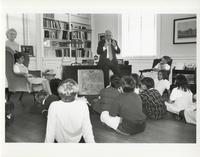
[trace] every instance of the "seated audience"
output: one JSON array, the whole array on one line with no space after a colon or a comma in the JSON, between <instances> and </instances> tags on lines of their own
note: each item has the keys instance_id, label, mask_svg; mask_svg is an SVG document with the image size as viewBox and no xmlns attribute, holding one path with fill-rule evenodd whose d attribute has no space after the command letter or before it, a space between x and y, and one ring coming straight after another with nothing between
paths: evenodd
<instances>
[{"instance_id":1,"label":"seated audience","mask_svg":"<svg viewBox=\"0 0 200 157\"><path fill-rule=\"evenodd\" d=\"M101 116L100 117L101 122L105 123L108 126L115 130L119 133L126 135L130 135L138 133L143 132L145 128L145 116L142 111L142 102L139 96L135 93L134 92L135 84L135 80L130 76L124 76L123 75L122 80L123 93L117 97L115 99L113 102L110 110L102 112Z\"/></svg>"},{"instance_id":2,"label":"seated audience","mask_svg":"<svg viewBox=\"0 0 200 157\"><path fill-rule=\"evenodd\" d=\"M72 142L76 143L80 142L82 138L88 143L89 142L95 142L94 139L91 122L90 121L89 109L88 108L86 99L81 98L77 98L78 90L79 92L78 85L75 81L71 79L67 79L60 84L58 88L58 93L61 99L61 100L51 103L50 107L49 107L47 123L46 131L46 135L45 142L53 142L55 141L59 143L68 143Z\"/></svg>"},{"instance_id":3,"label":"seated audience","mask_svg":"<svg viewBox=\"0 0 200 157\"><path fill-rule=\"evenodd\" d=\"M168 72L165 70L162 70L158 71L158 80L155 81L155 89L157 89L162 97L165 99L163 100L167 100L169 99L170 91L170 82L168 80ZM165 91L166 93L166 94L164 93Z\"/></svg>"},{"instance_id":4,"label":"seated audience","mask_svg":"<svg viewBox=\"0 0 200 157\"><path fill-rule=\"evenodd\" d=\"M44 90L45 90L50 94L51 94L51 90L50 88L49 81L43 78L38 78L37 76L37 78L32 75L28 73L28 69L25 65L24 67L23 61L24 63L24 57L22 53L18 52L14 54L15 59L15 63L13 67L13 70L15 74L22 75L27 78L27 79L30 83L30 90L29 88L30 92L32 89L32 85L35 84L42 84ZM28 84L27 86L29 86Z\"/></svg>"},{"instance_id":5,"label":"seated audience","mask_svg":"<svg viewBox=\"0 0 200 157\"><path fill-rule=\"evenodd\" d=\"M180 114L178 113L182 110L184 110L189 107L192 103L193 95L189 88L187 80L185 76L183 75L177 75L175 79L175 85L178 87L173 88L171 93L169 102L165 102L168 111L176 114Z\"/></svg>"},{"instance_id":6,"label":"seated audience","mask_svg":"<svg viewBox=\"0 0 200 157\"><path fill-rule=\"evenodd\" d=\"M139 94L141 83L141 81L139 75L135 73L131 74L131 75L134 79L136 83L136 85L134 91L136 94Z\"/></svg>"},{"instance_id":7,"label":"seated audience","mask_svg":"<svg viewBox=\"0 0 200 157\"><path fill-rule=\"evenodd\" d=\"M99 99L96 102L92 103L92 107L96 112L101 114L102 111L109 111L112 103L115 99L115 98L119 96L122 91L122 86L121 79L116 75L112 75L110 78L110 86L108 86L108 87L101 90L100 93Z\"/></svg>"},{"instance_id":8,"label":"seated audience","mask_svg":"<svg viewBox=\"0 0 200 157\"><path fill-rule=\"evenodd\" d=\"M168 70L166 71L170 70L170 65L168 64L171 60L172 59L168 56L164 56L160 59L162 60L152 69L156 71L163 70Z\"/></svg>"},{"instance_id":9,"label":"seated audience","mask_svg":"<svg viewBox=\"0 0 200 157\"><path fill-rule=\"evenodd\" d=\"M140 96L142 100L143 112L146 114L147 118L152 119L156 119L156 120L164 118L166 114L166 107L164 103L164 100L158 91L159 90L154 89L154 81L153 79L149 77L146 77L141 80L141 86L142 92L141 90Z\"/></svg>"},{"instance_id":10,"label":"seated audience","mask_svg":"<svg viewBox=\"0 0 200 157\"><path fill-rule=\"evenodd\" d=\"M36 101L36 105L35 103L31 108L30 112L32 113L41 114L45 116L43 117L47 117L48 113L48 111L49 107L52 102L60 100L59 99L59 97L55 95L51 94L53 95L49 95L45 90L43 90L39 91L38 93L36 93L35 97Z\"/></svg>"}]
</instances>

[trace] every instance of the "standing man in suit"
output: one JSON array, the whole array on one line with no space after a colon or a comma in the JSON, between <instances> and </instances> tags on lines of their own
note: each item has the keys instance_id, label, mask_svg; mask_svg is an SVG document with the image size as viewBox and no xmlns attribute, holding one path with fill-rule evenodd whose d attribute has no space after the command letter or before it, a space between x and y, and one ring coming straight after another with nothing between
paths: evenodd
<instances>
[{"instance_id":1,"label":"standing man in suit","mask_svg":"<svg viewBox=\"0 0 200 157\"><path fill-rule=\"evenodd\" d=\"M105 39L100 41L99 41L97 49L97 54L100 55L98 66L102 69L104 74L104 79L105 85L106 87L109 83L109 69L111 69L114 74L120 77L121 77L118 65L118 60L117 62L116 54L120 54L120 49L118 45L116 40L112 39L112 34L110 30L106 30L105 33Z\"/></svg>"}]
</instances>

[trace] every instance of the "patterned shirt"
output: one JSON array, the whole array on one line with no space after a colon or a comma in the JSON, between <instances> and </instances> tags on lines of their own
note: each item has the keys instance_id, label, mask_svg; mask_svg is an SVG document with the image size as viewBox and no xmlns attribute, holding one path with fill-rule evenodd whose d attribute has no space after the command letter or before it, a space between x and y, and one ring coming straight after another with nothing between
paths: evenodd
<instances>
[{"instance_id":1,"label":"patterned shirt","mask_svg":"<svg viewBox=\"0 0 200 157\"><path fill-rule=\"evenodd\" d=\"M166 112L166 107L164 103L164 100L160 94L156 89L149 89L142 91L140 94L140 96L142 100L143 112L146 114L147 118L152 119L161 119L165 116Z\"/></svg>"}]
</instances>

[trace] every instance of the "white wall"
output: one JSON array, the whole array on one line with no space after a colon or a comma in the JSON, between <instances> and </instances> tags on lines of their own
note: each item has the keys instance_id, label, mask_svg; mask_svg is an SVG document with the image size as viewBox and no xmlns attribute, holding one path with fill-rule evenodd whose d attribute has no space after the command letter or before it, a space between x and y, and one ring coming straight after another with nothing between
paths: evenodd
<instances>
[{"instance_id":1,"label":"white wall","mask_svg":"<svg viewBox=\"0 0 200 157\"><path fill-rule=\"evenodd\" d=\"M162 14L161 17L161 26L160 31L161 29L160 40L160 52L161 56L166 55L173 57L183 58L188 57L196 57L196 44L173 44L173 20L176 19L183 18L192 17L196 16L193 14Z\"/></svg>"}]
</instances>

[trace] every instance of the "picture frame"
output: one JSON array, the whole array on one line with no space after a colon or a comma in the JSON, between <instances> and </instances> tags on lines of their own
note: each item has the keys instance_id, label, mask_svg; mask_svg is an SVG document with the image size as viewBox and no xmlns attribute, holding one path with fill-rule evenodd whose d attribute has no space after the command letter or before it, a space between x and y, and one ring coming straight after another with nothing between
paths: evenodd
<instances>
[{"instance_id":1,"label":"picture frame","mask_svg":"<svg viewBox=\"0 0 200 157\"><path fill-rule=\"evenodd\" d=\"M27 53L28 55L34 57L33 48L33 46L31 45L21 45L21 52Z\"/></svg>"},{"instance_id":2,"label":"picture frame","mask_svg":"<svg viewBox=\"0 0 200 157\"><path fill-rule=\"evenodd\" d=\"M187 17L189 18L184 18L174 19L173 24L173 44L185 44L196 43L197 30L196 21L196 17Z\"/></svg>"},{"instance_id":3,"label":"picture frame","mask_svg":"<svg viewBox=\"0 0 200 157\"><path fill-rule=\"evenodd\" d=\"M98 36L98 42L105 39L105 33L99 33Z\"/></svg>"}]
</instances>

